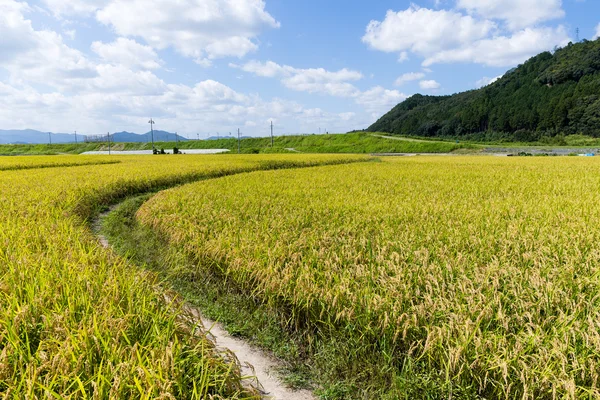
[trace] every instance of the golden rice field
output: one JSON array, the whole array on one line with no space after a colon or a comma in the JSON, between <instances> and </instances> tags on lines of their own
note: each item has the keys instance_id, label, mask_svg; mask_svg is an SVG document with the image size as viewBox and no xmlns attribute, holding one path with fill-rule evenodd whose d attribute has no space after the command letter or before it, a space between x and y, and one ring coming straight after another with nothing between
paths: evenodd
<instances>
[{"instance_id":1,"label":"golden rice field","mask_svg":"<svg viewBox=\"0 0 600 400\"><path fill-rule=\"evenodd\" d=\"M220 272L254 297L287 315L286 329L303 331L325 384L344 379L353 388L346 397L413 398L560 399L600 398L600 160L594 158L415 157L390 159L377 163L363 163L293 170L263 171L189 184L157 194L138 211L139 220L167 237L171 245ZM322 342L334 338L340 357L328 360L322 351L333 349ZM374 389L373 378L383 385Z\"/></svg>"},{"instance_id":2,"label":"golden rice field","mask_svg":"<svg viewBox=\"0 0 600 400\"><path fill-rule=\"evenodd\" d=\"M66 167L73 166L109 164L119 163L114 157L85 156L71 157L59 157L37 156L28 156L26 157L0 157L0 171L15 170L46 168Z\"/></svg>"},{"instance_id":3,"label":"golden rice field","mask_svg":"<svg viewBox=\"0 0 600 400\"><path fill-rule=\"evenodd\" d=\"M126 156L120 157L83 157L77 156L0 158L0 399L155 399L256 398L256 394L242 388L236 361L218 354L211 342L187 320L181 307L165 300L164 291L152 274L145 273L124 259L101 247L91 230L89 223L102 207L129 195L192 181L260 169L270 169L365 160L354 156L185 156L179 157Z\"/></svg>"}]
</instances>

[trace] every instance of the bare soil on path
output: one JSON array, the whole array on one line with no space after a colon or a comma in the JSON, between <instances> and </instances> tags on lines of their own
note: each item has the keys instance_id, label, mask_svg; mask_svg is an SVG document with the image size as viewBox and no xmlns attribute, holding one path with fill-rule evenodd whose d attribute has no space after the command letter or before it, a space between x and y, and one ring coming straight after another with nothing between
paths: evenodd
<instances>
[{"instance_id":1,"label":"bare soil on path","mask_svg":"<svg viewBox=\"0 0 600 400\"><path fill-rule=\"evenodd\" d=\"M241 366L241 373L248 385L259 390L264 400L314 400L317 398L308 390L294 390L287 387L277 375L276 371L282 367L282 363L262 350L250 344L246 341L232 336L217 322L204 317L197 307L187 303L184 307L195 324L201 323L210 338L219 350L226 350L235 355ZM115 205L100 215L92 225L100 243L105 249L110 249L110 245L106 237L98 233L100 229L102 219L119 205ZM166 301L173 301L166 294L165 296Z\"/></svg>"}]
</instances>

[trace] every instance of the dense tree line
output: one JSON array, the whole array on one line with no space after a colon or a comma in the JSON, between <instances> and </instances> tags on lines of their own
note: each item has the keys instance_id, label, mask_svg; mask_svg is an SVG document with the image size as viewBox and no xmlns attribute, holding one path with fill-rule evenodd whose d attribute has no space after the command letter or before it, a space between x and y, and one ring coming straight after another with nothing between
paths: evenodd
<instances>
[{"instance_id":1,"label":"dense tree line","mask_svg":"<svg viewBox=\"0 0 600 400\"><path fill-rule=\"evenodd\" d=\"M425 96L417 94L400 103L371 126L368 130L386 132L407 136L438 137L489 141L494 140L529 141L558 140L565 135L578 134L600 137L600 40L570 44L552 53L546 52L539 54L518 67L509 71L497 81L483 88L449 96Z\"/></svg>"}]
</instances>

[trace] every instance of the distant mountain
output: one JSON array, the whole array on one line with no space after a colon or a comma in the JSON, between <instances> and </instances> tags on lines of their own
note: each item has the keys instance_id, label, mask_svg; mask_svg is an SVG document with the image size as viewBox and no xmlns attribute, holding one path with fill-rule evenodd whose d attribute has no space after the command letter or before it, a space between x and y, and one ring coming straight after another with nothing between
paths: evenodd
<instances>
[{"instance_id":1,"label":"distant mountain","mask_svg":"<svg viewBox=\"0 0 600 400\"><path fill-rule=\"evenodd\" d=\"M122 131L124 132L118 132L111 135L111 140L115 142L145 142L147 141L145 136L143 135L137 134L130 132Z\"/></svg>"},{"instance_id":2,"label":"distant mountain","mask_svg":"<svg viewBox=\"0 0 600 400\"><path fill-rule=\"evenodd\" d=\"M0 144L11 144L15 143L24 144L48 144L50 139L48 133L35 130L27 129L25 130L0 130ZM75 134L51 133L51 139L52 143L66 143L75 142ZM82 136L78 135L78 140L83 140Z\"/></svg>"},{"instance_id":3,"label":"distant mountain","mask_svg":"<svg viewBox=\"0 0 600 400\"><path fill-rule=\"evenodd\" d=\"M115 142L133 142L137 143L142 142L151 142L152 138L152 133L148 132L144 134L137 134L129 132L124 131L111 134L111 139ZM176 141L176 136L178 141L188 141L189 139L166 131L154 130L154 141L157 142L166 142L164 141L172 142Z\"/></svg>"},{"instance_id":4,"label":"distant mountain","mask_svg":"<svg viewBox=\"0 0 600 400\"><path fill-rule=\"evenodd\" d=\"M0 144L47 144L50 140L54 144L75 143L76 139L75 134L51 133L49 138L48 132L43 132L35 130L28 129L24 130L0 130ZM151 142L151 131L144 134L137 134L129 132L118 132L110 135L113 142ZM154 132L154 142L175 141L176 137L174 133L159 130ZM105 135L89 135L89 139L96 138L102 142ZM82 134L77 134L77 142L83 142L87 136ZM178 141L187 141L188 139L177 134Z\"/></svg>"},{"instance_id":5,"label":"distant mountain","mask_svg":"<svg viewBox=\"0 0 600 400\"><path fill-rule=\"evenodd\" d=\"M579 134L600 137L600 39L568 45L552 53L546 52L537 55L515 69L509 71L495 82L480 89L448 96L430 96L414 95L396 106L371 126L367 130L408 136L441 137L457 139L486 140L531 141L551 139L555 141L564 135Z\"/></svg>"}]
</instances>

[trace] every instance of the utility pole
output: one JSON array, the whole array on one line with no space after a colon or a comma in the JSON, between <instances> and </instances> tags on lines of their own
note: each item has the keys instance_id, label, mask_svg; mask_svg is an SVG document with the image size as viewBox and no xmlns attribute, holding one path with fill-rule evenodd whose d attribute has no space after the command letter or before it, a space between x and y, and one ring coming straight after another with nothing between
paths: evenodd
<instances>
[{"instance_id":1,"label":"utility pole","mask_svg":"<svg viewBox=\"0 0 600 400\"><path fill-rule=\"evenodd\" d=\"M75 139L76 145L78 143L77 138L77 131L73 132L75 133Z\"/></svg>"},{"instance_id":2,"label":"utility pole","mask_svg":"<svg viewBox=\"0 0 600 400\"><path fill-rule=\"evenodd\" d=\"M177 132L175 132L176 146L177 148L178 146L178 136Z\"/></svg>"},{"instance_id":3,"label":"utility pole","mask_svg":"<svg viewBox=\"0 0 600 400\"><path fill-rule=\"evenodd\" d=\"M240 154L240 130L238 127L238 154Z\"/></svg>"},{"instance_id":4,"label":"utility pole","mask_svg":"<svg viewBox=\"0 0 600 400\"><path fill-rule=\"evenodd\" d=\"M108 146L109 155L111 155L111 145L110 136L110 132L107 132Z\"/></svg>"},{"instance_id":5,"label":"utility pole","mask_svg":"<svg viewBox=\"0 0 600 400\"><path fill-rule=\"evenodd\" d=\"M273 149L274 145L273 130L273 123L272 119L270 124L271 134L271 146Z\"/></svg>"},{"instance_id":6,"label":"utility pole","mask_svg":"<svg viewBox=\"0 0 600 400\"><path fill-rule=\"evenodd\" d=\"M49 140L49 145L51 145L52 144L51 139L51 132L48 132Z\"/></svg>"},{"instance_id":7,"label":"utility pole","mask_svg":"<svg viewBox=\"0 0 600 400\"><path fill-rule=\"evenodd\" d=\"M199 137L199 133L197 133L197 140L199 141L200 140Z\"/></svg>"},{"instance_id":8,"label":"utility pole","mask_svg":"<svg viewBox=\"0 0 600 400\"><path fill-rule=\"evenodd\" d=\"M580 30L578 26L576 29L576 43L579 43L580 39Z\"/></svg>"},{"instance_id":9,"label":"utility pole","mask_svg":"<svg viewBox=\"0 0 600 400\"><path fill-rule=\"evenodd\" d=\"M153 154L155 149L154 145L153 128L153 126L155 123L152 118L151 118L148 123L151 125L151 130L152 146Z\"/></svg>"}]
</instances>

